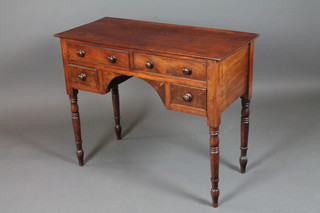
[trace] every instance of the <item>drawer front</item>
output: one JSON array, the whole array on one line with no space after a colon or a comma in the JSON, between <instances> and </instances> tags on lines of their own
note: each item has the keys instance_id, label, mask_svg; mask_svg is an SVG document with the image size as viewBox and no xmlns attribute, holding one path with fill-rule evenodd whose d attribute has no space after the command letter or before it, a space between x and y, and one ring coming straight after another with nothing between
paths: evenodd
<instances>
[{"instance_id":1,"label":"drawer front","mask_svg":"<svg viewBox=\"0 0 320 213\"><path fill-rule=\"evenodd\" d=\"M69 66L69 70L71 81L72 84L81 85L94 88L98 88L98 74L96 69L94 69L83 67L71 65Z\"/></svg>"},{"instance_id":2,"label":"drawer front","mask_svg":"<svg viewBox=\"0 0 320 213\"><path fill-rule=\"evenodd\" d=\"M139 70L167 75L175 76L205 81L206 79L206 64L204 63L189 60L175 59L167 57L158 56L138 53L134 53L134 69Z\"/></svg>"},{"instance_id":3,"label":"drawer front","mask_svg":"<svg viewBox=\"0 0 320 213\"><path fill-rule=\"evenodd\" d=\"M68 43L70 44L67 44L68 50L68 58L72 60L83 61L87 62L103 64L113 66L125 68L129 68L129 53L125 51L106 48L97 47L79 44L72 43Z\"/></svg>"},{"instance_id":4,"label":"drawer front","mask_svg":"<svg viewBox=\"0 0 320 213\"><path fill-rule=\"evenodd\" d=\"M206 109L206 89L191 87L181 85L171 84L171 104L175 104L187 106L200 109Z\"/></svg>"}]
</instances>

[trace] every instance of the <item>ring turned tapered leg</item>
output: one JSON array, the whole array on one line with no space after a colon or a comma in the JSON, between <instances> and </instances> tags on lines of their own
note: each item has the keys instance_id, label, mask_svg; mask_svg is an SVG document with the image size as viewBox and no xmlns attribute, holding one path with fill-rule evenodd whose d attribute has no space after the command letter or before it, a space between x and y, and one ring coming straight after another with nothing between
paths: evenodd
<instances>
[{"instance_id":1,"label":"ring turned tapered leg","mask_svg":"<svg viewBox=\"0 0 320 213\"><path fill-rule=\"evenodd\" d=\"M250 103L250 99L247 99L243 97L241 97L242 108L241 113L241 148L240 146L241 153L240 160L239 158L240 164L240 172L245 174L247 162L248 161L247 157L248 143L249 123L249 118L250 110L249 112Z\"/></svg>"},{"instance_id":2,"label":"ring turned tapered leg","mask_svg":"<svg viewBox=\"0 0 320 213\"><path fill-rule=\"evenodd\" d=\"M111 89L112 93L112 98L114 114L115 126L115 130L117 139L120 140L121 138L121 132L122 128L120 124L120 110L119 95L118 84Z\"/></svg>"},{"instance_id":3,"label":"ring turned tapered leg","mask_svg":"<svg viewBox=\"0 0 320 213\"><path fill-rule=\"evenodd\" d=\"M212 203L213 207L218 207L218 202L219 194L220 192L218 187L219 177L219 136L218 138L219 131L219 127L209 127L210 137L210 156L211 172L211 176L212 190L211 188Z\"/></svg>"},{"instance_id":4,"label":"ring turned tapered leg","mask_svg":"<svg viewBox=\"0 0 320 213\"><path fill-rule=\"evenodd\" d=\"M73 94L69 95L69 98L71 103L72 121L74 133L76 147L77 151L76 153L78 160L79 165L83 167L84 163L83 159L84 153L82 149L81 129L80 124L80 119L78 110L79 108L77 102L77 98L78 90L73 90Z\"/></svg>"}]
</instances>

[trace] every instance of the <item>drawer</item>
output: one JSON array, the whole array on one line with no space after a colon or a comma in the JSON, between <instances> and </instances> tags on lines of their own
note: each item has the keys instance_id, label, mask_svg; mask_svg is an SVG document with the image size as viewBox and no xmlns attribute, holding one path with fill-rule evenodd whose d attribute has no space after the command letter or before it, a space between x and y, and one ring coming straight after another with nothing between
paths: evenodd
<instances>
[{"instance_id":1,"label":"drawer","mask_svg":"<svg viewBox=\"0 0 320 213\"><path fill-rule=\"evenodd\" d=\"M67 44L68 52L68 58L72 60L96 63L119 67L125 68L129 68L129 53L125 51L106 48L92 46L80 44L70 43Z\"/></svg>"},{"instance_id":2,"label":"drawer","mask_svg":"<svg viewBox=\"0 0 320 213\"><path fill-rule=\"evenodd\" d=\"M69 70L71 81L72 84L81 85L94 88L98 88L98 74L96 69L94 69L83 67L71 65L69 66Z\"/></svg>"},{"instance_id":3,"label":"drawer","mask_svg":"<svg viewBox=\"0 0 320 213\"><path fill-rule=\"evenodd\" d=\"M200 109L206 109L206 89L192 87L186 86L181 85L171 84L171 90L170 88L171 97L171 101L170 99L171 104L175 104L187 106Z\"/></svg>"},{"instance_id":4,"label":"drawer","mask_svg":"<svg viewBox=\"0 0 320 213\"><path fill-rule=\"evenodd\" d=\"M134 53L134 69L139 70L167 75L182 77L192 79L206 81L206 63L204 63L188 60L180 59L176 59L167 57L151 55L139 53Z\"/></svg>"}]
</instances>

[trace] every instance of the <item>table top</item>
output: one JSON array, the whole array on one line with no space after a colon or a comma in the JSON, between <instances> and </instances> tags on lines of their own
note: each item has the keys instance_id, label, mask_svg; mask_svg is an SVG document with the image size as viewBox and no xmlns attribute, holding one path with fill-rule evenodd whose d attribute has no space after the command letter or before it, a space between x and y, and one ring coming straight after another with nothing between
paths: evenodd
<instances>
[{"instance_id":1,"label":"table top","mask_svg":"<svg viewBox=\"0 0 320 213\"><path fill-rule=\"evenodd\" d=\"M106 17L93 22L55 35L57 37L86 41L121 47L145 50L187 56L217 60L222 60L250 42L260 35L258 34L234 31L188 26L178 25L150 22Z\"/></svg>"}]
</instances>

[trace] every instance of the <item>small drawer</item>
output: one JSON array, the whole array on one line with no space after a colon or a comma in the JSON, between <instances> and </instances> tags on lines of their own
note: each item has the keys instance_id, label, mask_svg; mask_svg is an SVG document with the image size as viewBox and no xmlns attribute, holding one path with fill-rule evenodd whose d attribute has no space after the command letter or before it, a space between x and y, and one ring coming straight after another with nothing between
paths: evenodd
<instances>
[{"instance_id":1,"label":"small drawer","mask_svg":"<svg viewBox=\"0 0 320 213\"><path fill-rule=\"evenodd\" d=\"M98 88L98 76L97 71L98 70L94 69L83 67L71 65L69 67L71 82L73 84L81 85L94 88Z\"/></svg>"},{"instance_id":2,"label":"small drawer","mask_svg":"<svg viewBox=\"0 0 320 213\"><path fill-rule=\"evenodd\" d=\"M192 87L186 86L181 85L171 84L171 104L175 104L187 106L200 109L206 109L206 89Z\"/></svg>"},{"instance_id":3,"label":"small drawer","mask_svg":"<svg viewBox=\"0 0 320 213\"><path fill-rule=\"evenodd\" d=\"M206 63L202 62L204 63L189 60L181 59L176 59L167 57L138 53L134 53L134 69L139 70L167 75L182 77L192 79L206 81Z\"/></svg>"},{"instance_id":4,"label":"small drawer","mask_svg":"<svg viewBox=\"0 0 320 213\"><path fill-rule=\"evenodd\" d=\"M67 44L68 50L68 56L69 60L83 61L93 63L97 63L102 64L119 67L125 68L129 68L129 53L125 51L106 48L92 46L80 44L70 43Z\"/></svg>"}]
</instances>

